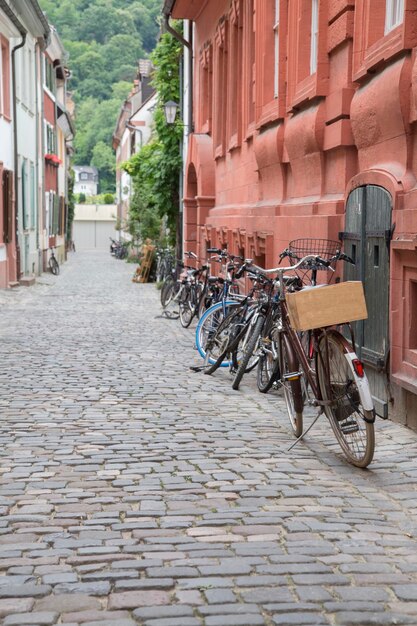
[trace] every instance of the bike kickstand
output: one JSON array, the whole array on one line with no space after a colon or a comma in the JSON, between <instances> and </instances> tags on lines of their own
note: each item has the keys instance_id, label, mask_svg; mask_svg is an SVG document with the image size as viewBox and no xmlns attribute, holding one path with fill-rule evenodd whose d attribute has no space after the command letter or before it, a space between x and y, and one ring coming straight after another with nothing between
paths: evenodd
<instances>
[{"instance_id":1,"label":"bike kickstand","mask_svg":"<svg viewBox=\"0 0 417 626\"><path fill-rule=\"evenodd\" d=\"M288 452L300 442L304 437L311 429L317 421L322 413L324 411L320 410L312 422L309 426L295 441L288 449L287 452Z\"/></svg>"}]
</instances>

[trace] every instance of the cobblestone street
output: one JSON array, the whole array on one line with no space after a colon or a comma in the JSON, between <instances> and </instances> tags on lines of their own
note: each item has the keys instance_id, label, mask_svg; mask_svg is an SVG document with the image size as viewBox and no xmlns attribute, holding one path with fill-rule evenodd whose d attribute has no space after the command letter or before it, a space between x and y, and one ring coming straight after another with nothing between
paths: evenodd
<instances>
[{"instance_id":1,"label":"cobblestone street","mask_svg":"<svg viewBox=\"0 0 417 626\"><path fill-rule=\"evenodd\" d=\"M367 471L355 469L345 461L323 417L301 444L288 453L292 438L280 393L258 394L254 373L244 378L240 392L232 391L228 372L221 371L209 377L188 369L201 361L193 347L193 331L162 317L156 287L131 283L134 266L113 259L108 253L73 253L58 277L44 274L34 287L0 293L1 370L0 563L0 615L3 625L65 625L225 626L417 624L417 434L400 425L377 420L375 460Z\"/></svg>"}]
</instances>

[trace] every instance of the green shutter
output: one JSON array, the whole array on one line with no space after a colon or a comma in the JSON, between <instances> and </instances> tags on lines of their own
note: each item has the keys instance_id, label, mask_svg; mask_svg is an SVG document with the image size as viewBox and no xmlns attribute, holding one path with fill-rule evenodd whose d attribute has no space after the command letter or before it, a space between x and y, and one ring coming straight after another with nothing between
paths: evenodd
<instances>
[{"instance_id":1,"label":"green shutter","mask_svg":"<svg viewBox=\"0 0 417 626\"><path fill-rule=\"evenodd\" d=\"M35 228L37 219L37 196L36 191L35 170L34 163L30 163L30 202L31 224L31 228Z\"/></svg>"}]
</instances>

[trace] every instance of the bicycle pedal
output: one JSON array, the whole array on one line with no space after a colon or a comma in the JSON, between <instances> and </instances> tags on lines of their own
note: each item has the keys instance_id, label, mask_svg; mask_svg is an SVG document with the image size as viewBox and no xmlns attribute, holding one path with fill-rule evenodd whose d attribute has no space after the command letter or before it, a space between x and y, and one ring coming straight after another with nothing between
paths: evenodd
<instances>
[{"instance_id":1,"label":"bicycle pedal","mask_svg":"<svg viewBox=\"0 0 417 626\"><path fill-rule=\"evenodd\" d=\"M340 428L344 435L348 434L352 434L359 431L359 427L357 423L353 421L350 421L345 424L340 424Z\"/></svg>"},{"instance_id":2,"label":"bicycle pedal","mask_svg":"<svg viewBox=\"0 0 417 626\"><path fill-rule=\"evenodd\" d=\"M289 373L281 376L281 381L295 381L300 379L302 375L302 373L300 372L292 372L294 373Z\"/></svg>"}]
</instances>

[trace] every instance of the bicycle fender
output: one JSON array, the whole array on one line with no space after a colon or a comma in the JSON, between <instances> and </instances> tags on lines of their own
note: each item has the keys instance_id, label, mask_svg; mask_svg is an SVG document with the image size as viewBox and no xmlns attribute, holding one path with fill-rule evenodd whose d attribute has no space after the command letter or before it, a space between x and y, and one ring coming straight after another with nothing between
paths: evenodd
<instances>
[{"instance_id":1,"label":"bicycle fender","mask_svg":"<svg viewBox=\"0 0 417 626\"><path fill-rule=\"evenodd\" d=\"M351 371L358 388L362 406L364 410L369 411L374 411L374 405L369 385L368 379L365 372L364 373L363 377L359 377L356 373L353 365L353 361L358 358L355 352L345 352L345 356L348 362Z\"/></svg>"}]
</instances>

